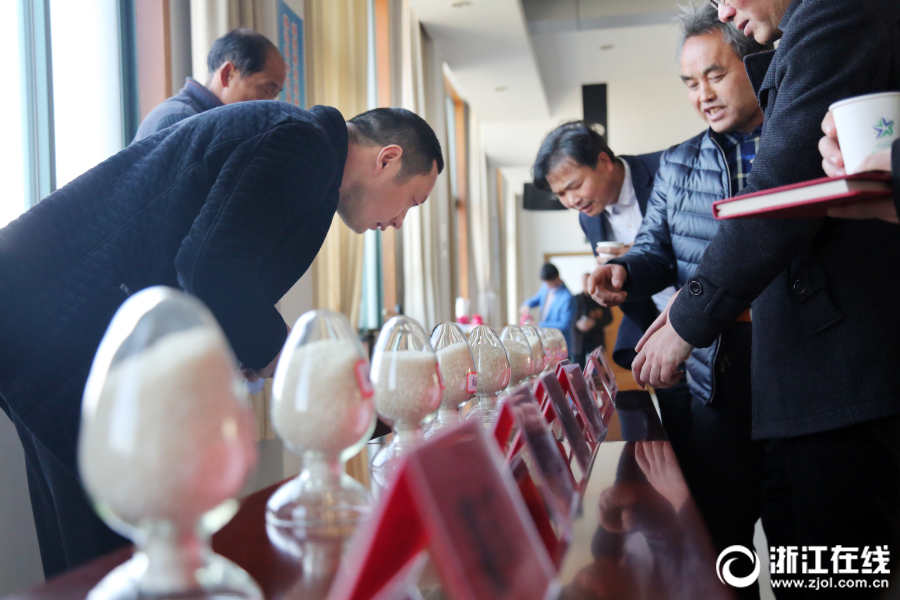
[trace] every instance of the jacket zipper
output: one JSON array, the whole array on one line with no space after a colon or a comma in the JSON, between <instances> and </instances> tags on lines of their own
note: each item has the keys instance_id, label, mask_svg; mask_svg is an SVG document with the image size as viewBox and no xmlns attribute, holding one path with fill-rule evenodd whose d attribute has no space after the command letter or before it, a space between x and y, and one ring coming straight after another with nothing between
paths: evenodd
<instances>
[{"instance_id":1,"label":"jacket zipper","mask_svg":"<svg viewBox=\"0 0 900 600\"><path fill-rule=\"evenodd\" d=\"M717 336L715 351L713 355L710 367L711 376L710 381L710 394L709 403L712 403L715 397L716 387L716 371L717 363L722 344L722 335ZM731 197L733 193L732 187L730 170L724 150L710 133L709 138L717 148L724 163L727 176L727 187L728 197Z\"/></svg>"}]
</instances>

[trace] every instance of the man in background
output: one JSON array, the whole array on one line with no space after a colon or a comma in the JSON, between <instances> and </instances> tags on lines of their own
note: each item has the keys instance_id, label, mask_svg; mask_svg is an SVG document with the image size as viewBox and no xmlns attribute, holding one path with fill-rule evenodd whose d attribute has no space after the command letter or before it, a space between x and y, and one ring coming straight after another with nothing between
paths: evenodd
<instances>
[{"instance_id":1,"label":"man in background","mask_svg":"<svg viewBox=\"0 0 900 600\"><path fill-rule=\"evenodd\" d=\"M584 273L582 280L582 292L576 296L577 306L574 336L574 352L575 360L583 369L586 365L586 358L592 351L601 346L605 347L605 326L612 322L612 313L610 309L599 304L591 296L588 291L588 283L589 273Z\"/></svg>"},{"instance_id":2,"label":"man in background","mask_svg":"<svg viewBox=\"0 0 900 600\"><path fill-rule=\"evenodd\" d=\"M717 11L707 3L681 11L680 65L689 100L709 129L663 153L643 225L630 252L595 269L594 282L599 284L598 295L607 305L617 305L623 297L646 298L671 284L681 288L691 276L719 226L712 214L712 202L737 194L745 185L759 144L763 117L742 61L745 56L768 49L718 19ZM763 446L751 438L750 356L752 327L749 310L721 334L709 348L697 350L684 364L692 398L689 412L681 412L661 398L659 403L663 425L718 551L736 544L752 548L755 524L762 514ZM758 587L754 584L736 591L741 598L759 598Z\"/></svg>"},{"instance_id":3,"label":"man in background","mask_svg":"<svg viewBox=\"0 0 900 600\"><path fill-rule=\"evenodd\" d=\"M217 107L238 102L257 100L273 100L280 94L287 71L287 66L276 46L264 36L249 29L241 28L227 33L214 42L207 58L209 73L205 86L189 76L186 80L184 87L174 96L166 100L152 110L141 123L134 140L140 140L187 118Z\"/></svg>"},{"instance_id":4,"label":"man in background","mask_svg":"<svg viewBox=\"0 0 900 600\"><path fill-rule=\"evenodd\" d=\"M573 121L562 125L546 136L542 143L533 167L534 184L537 188L555 193L564 207L579 211L579 223L599 262L626 252L637 234L652 190L661 152L632 156L616 156L599 133L586 121ZM643 333L664 307L673 289L654 298L636 302L626 302L621 308L625 315L619 330L613 358L622 367L629 368L635 355L634 348ZM600 256L596 245L601 242L621 242L621 247L604 249L604 256Z\"/></svg>"},{"instance_id":5,"label":"man in background","mask_svg":"<svg viewBox=\"0 0 900 600\"><path fill-rule=\"evenodd\" d=\"M534 296L525 301L520 310L523 315L527 314L531 308L539 307L539 326L558 329L562 332L568 346L571 360L574 347L573 326L577 305L576 300L559 276L558 268L550 263L545 263L541 269L540 278L544 282L539 292Z\"/></svg>"}]
</instances>

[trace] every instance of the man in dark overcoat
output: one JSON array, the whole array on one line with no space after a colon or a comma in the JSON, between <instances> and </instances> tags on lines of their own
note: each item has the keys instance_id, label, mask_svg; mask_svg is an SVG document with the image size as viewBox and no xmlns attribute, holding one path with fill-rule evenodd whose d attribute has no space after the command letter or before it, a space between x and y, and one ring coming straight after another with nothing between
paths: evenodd
<instances>
[{"instance_id":1,"label":"man in dark overcoat","mask_svg":"<svg viewBox=\"0 0 900 600\"><path fill-rule=\"evenodd\" d=\"M237 103L205 112L133 144L47 197L0 231L0 404L15 424L25 450L29 485L45 573L49 578L124 543L97 518L86 499L77 474L76 451L82 393L95 351L114 313L130 294L154 285L177 287L203 301L217 318L246 374L270 377L289 329L274 305L304 274L320 249L336 212L355 233L400 226L408 210L426 201L443 166L440 144L429 125L413 113L400 109L374 109L345 122L338 109L318 106L306 111L279 101Z\"/></svg>"},{"instance_id":2,"label":"man in dark overcoat","mask_svg":"<svg viewBox=\"0 0 900 600\"><path fill-rule=\"evenodd\" d=\"M694 274L672 304L667 320L643 347L633 367L637 380L661 387L678 380L677 367L695 347L707 347L751 302L753 318L752 366L753 436L767 441L767 500L778 505L774 517L781 540L768 539L771 546L842 547L889 547L892 559L900 549L900 313L897 309L900 286L900 236L896 225L882 220L807 219L742 219L723 222ZM744 194L823 177L821 158L817 149L823 119L831 103L860 94L900 90L900 3L894 0L720 0L719 17L763 44L781 37L777 50L746 57L745 65L764 114L761 142ZM854 598L872 597L872 588L847 591Z\"/></svg>"}]
</instances>

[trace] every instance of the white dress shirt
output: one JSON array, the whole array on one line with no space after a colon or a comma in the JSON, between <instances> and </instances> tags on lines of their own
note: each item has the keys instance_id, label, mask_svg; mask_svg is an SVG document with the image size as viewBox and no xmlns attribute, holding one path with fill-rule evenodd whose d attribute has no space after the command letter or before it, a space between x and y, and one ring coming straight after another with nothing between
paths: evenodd
<instances>
[{"instance_id":1,"label":"white dress shirt","mask_svg":"<svg viewBox=\"0 0 900 600\"><path fill-rule=\"evenodd\" d=\"M620 161L625 170L624 179L617 202L609 205L604 209L607 213L608 222L610 226L611 241L623 242L627 244L633 244L643 219L633 185L630 168L626 161ZM652 298L659 311L663 311L672 295L675 291L674 287L669 287L656 294Z\"/></svg>"}]
</instances>

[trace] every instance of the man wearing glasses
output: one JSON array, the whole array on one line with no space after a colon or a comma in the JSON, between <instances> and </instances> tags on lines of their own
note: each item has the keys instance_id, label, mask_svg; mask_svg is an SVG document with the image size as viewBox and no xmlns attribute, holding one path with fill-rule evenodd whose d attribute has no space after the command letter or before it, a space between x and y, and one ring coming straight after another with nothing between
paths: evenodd
<instances>
[{"instance_id":1,"label":"man wearing glasses","mask_svg":"<svg viewBox=\"0 0 900 600\"><path fill-rule=\"evenodd\" d=\"M775 503L781 528L799 546L849 547L884 546L900 553L900 313L896 308L900 290L900 235L896 225L879 220L857 221L822 219L731 220L723 223L696 271L656 327L655 335L643 344L632 369L639 383L666 387L681 378L676 368L698 347L706 347L753 302L753 437L767 440L767 476L780 491L766 500ZM900 89L900 3L895 0L722 0L714 2L720 19L764 44L781 38L777 50L745 58L745 65L765 117L760 146L744 194L824 176L818 149L822 120L832 102L861 94ZM856 588L849 597L869 598L873 591ZM841 594L841 588L817 594L816 598Z\"/></svg>"},{"instance_id":2,"label":"man wearing glasses","mask_svg":"<svg viewBox=\"0 0 900 600\"><path fill-rule=\"evenodd\" d=\"M639 383L665 387L679 380L677 368L696 347L706 347L753 302L753 436L767 441L768 478L777 482L778 493L769 498L799 546L884 546L900 552L900 313L896 308L900 290L900 236L896 225L877 220L856 221L823 219L725 220L696 271L671 305L668 318L659 320L655 334L642 345L633 369ZM744 63L765 117L760 145L744 194L813 179L824 175L817 147L822 119L832 102L861 94L900 89L900 3L895 0L720 0L714 3L721 19L762 44L781 39L777 50L747 57ZM853 589L852 598L867 598L872 591Z\"/></svg>"}]
</instances>

